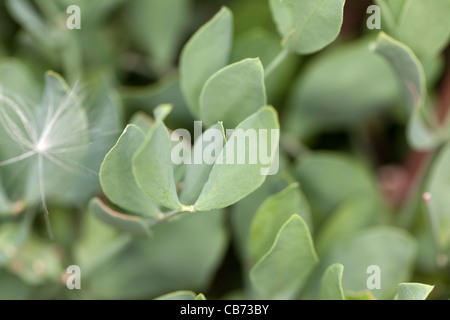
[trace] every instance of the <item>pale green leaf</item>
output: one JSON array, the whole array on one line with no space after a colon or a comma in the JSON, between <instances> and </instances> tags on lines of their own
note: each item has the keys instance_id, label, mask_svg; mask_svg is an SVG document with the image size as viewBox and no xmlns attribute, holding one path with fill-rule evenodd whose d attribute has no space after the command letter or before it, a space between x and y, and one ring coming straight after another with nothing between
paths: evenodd
<instances>
[{"instance_id":1,"label":"pale green leaf","mask_svg":"<svg viewBox=\"0 0 450 320\"><path fill-rule=\"evenodd\" d=\"M103 201L98 198L95 198L90 201L89 206L89 210L99 219L104 222L121 230L133 233L139 235L150 235L149 222L150 221L146 221L141 217L133 215L121 213L107 206Z\"/></svg>"},{"instance_id":2,"label":"pale green leaf","mask_svg":"<svg viewBox=\"0 0 450 320\"><path fill-rule=\"evenodd\" d=\"M175 209L180 209L181 205L178 198L174 177L174 166L171 157L171 139L168 130L162 121L167 114L168 110L164 105L155 110L155 115L156 121L148 133L143 143L133 157L133 175L138 185L142 190L146 194L154 201L159 204L168 208Z\"/></svg>"},{"instance_id":3,"label":"pale green leaf","mask_svg":"<svg viewBox=\"0 0 450 320\"><path fill-rule=\"evenodd\" d=\"M144 133L136 125L128 125L123 132L116 144L106 156L101 167L100 174L100 180L104 193L112 203L132 213L145 216L156 216L159 212L158 207L139 187L136 182L133 175L132 162L134 155L144 141L145 137Z\"/></svg>"},{"instance_id":4,"label":"pale green leaf","mask_svg":"<svg viewBox=\"0 0 450 320\"><path fill-rule=\"evenodd\" d=\"M344 293L342 287L342 280L344 268L341 264L334 264L328 267L323 276L321 282L321 287L320 296L321 300L345 300Z\"/></svg>"},{"instance_id":5,"label":"pale green leaf","mask_svg":"<svg viewBox=\"0 0 450 320\"><path fill-rule=\"evenodd\" d=\"M417 250L417 246L415 241L409 234L402 230L392 227L377 226L364 229L356 233L345 239L340 240L333 244L326 256L321 257L325 266L336 263L341 263L344 267L344 273L342 281L342 286L346 295L350 292L358 292L370 289L371 293L378 299L392 299L396 292L398 284L409 279L416 258ZM373 265L378 266L380 270L379 278L380 282L380 289L375 288L371 289L367 287L367 282L374 273L372 272L367 273L368 267Z\"/></svg>"},{"instance_id":6,"label":"pale green leaf","mask_svg":"<svg viewBox=\"0 0 450 320\"><path fill-rule=\"evenodd\" d=\"M396 72L402 84L407 103L410 116L407 131L408 142L414 148L420 150L429 150L435 148L441 141L441 134L431 109L426 103L427 95L426 80L423 68L419 60L409 47L381 32L378 37L374 47L375 51L385 57Z\"/></svg>"},{"instance_id":7,"label":"pale green leaf","mask_svg":"<svg viewBox=\"0 0 450 320\"><path fill-rule=\"evenodd\" d=\"M314 249L312 239L307 226L301 217L297 215L293 215L282 227L279 232L272 247L256 264L252 269L250 275L253 286L258 294L264 299L286 299L291 298L300 291L307 279L319 261Z\"/></svg>"},{"instance_id":8,"label":"pale green leaf","mask_svg":"<svg viewBox=\"0 0 450 320\"><path fill-rule=\"evenodd\" d=\"M190 1L186 0L147 0L145 1L131 1L128 7L130 11L129 13L131 18L126 20L131 25L131 30L136 40L150 55L150 60L152 63L152 67L156 69L159 73L166 72L174 62L175 56L179 48L178 46L186 29L190 6Z\"/></svg>"},{"instance_id":9,"label":"pale green leaf","mask_svg":"<svg viewBox=\"0 0 450 320\"><path fill-rule=\"evenodd\" d=\"M450 38L450 20L447 18L450 11L450 0L376 0L382 9L382 17L387 16L387 20L388 31L401 41L407 45L418 55L425 58L437 56L446 46Z\"/></svg>"},{"instance_id":10,"label":"pale green leaf","mask_svg":"<svg viewBox=\"0 0 450 320\"><path fill-rule=\"evenodd\" d=\"M208 211L214 209L227 207L245 197L259 187L263 183L270 168L276 161L276 156L278 151L279 133L279 126L277 112L271 107L263 107L257 112L239 124L220 153L212 169L207 182L204 186L200 195L195 204L195 208L200 211ZM261 146L265 146L267 151L264 156L268 156L269 161L266 165L261 161L260 154L262 149ZM262 138L260 134L261 130L266 130L267 136ZM248 134L254 138L248 139L244 136ZM252 164L251 157L254 156L257 158ZM240 162L241 158L244 158L244 163ZM250 143L245 142L251 139Z\"/></svg>"},{"instance_id":11,"label":"pale green leaf","mask_svg":"<svg viewBox=\"0 0 450 320\"><path fill-rule=\"evenodd\" d=\"M259 260L271 247L277 234L284 223L294 214L299 214L311 227L311 218L309 210L309 206L306 201L299 188L297 182L289 186L280 192L269 197L259 208L253 219L250 229L249 241L248 242L250 257L255 262Z\"/></svg>"},{"instance_id":12,"label":"pale green leaf","mask_svg":"<svg viewBox=\"0 0 450 320\"><path fill-rule=\"evenodd\" d=\"M194 292L190 291L178 291L170 293L155 298L155 300L196 300L196 295Z\"/></svg>"},{"instance_id":13,"label":"pale green leaf","mask_svg":"<svg viewBox=\"0 0 450 320\"><path fill-rule=\"evenodd\" d=\"M396 296L395 295L395 300L426 300L426 299L431 292L433 290L434 286L418 283L400 283L398 286L398 292Z\"/></svg>"},{"instance_id":14,"label":"pale green leaf","mask_svg":"<svg viewBox=\"0 0 450 320\"><path fill-rule=\"evenodd\" d=\"M322 131L333 132L337 130L357 127L374 117L384 112L397 100L400 90L395 74L382 58L372 53L369 49L370 37L365 37L360 40L339 44L328 49L305 65L305 69L293 83L291 92L288 98L287 109L283 119L288 131L302 138L307 138ZM338 74L340 81L335 81Z\"/></svg>"},{"instance_id":15,"label":"pale green leaf","mask_svg":"<svg viewBox=\"0 0 450 320\"><path fill-rule=\"evenodd\" d=\"M219 121L224 121L225 127L234 128L243 120L257 111L261 107L266 105L266 97L264 81L264 72L263 67L259 59L246 59L230 65L220 70L210 77L203 88L200 98L200 117L206 124L211 125Z\"/></svg>"},{"instance_id":16,"label":"pale green leaf","mask_svg":"<svg viewBox=\"0 0 450 320\"><path fill-rule=\"evenodd\" d=\"M189 108L193 115L199 116L199 98L203 87L208 78L227 64L229 57L233 35L233 20L231 11L224 7L207 23L197 31L183 48L180 59L180 82L182 91Z\"/></svg>"},{"instance_id":17,"label":"pale green leaf","mask_svg":"<svg viewBox=\"0 0 450 320\"><path fill-rule=\"evenodd\" d=\"M358 160L341 153L325 152L317 152L301 157L297 169L297 177L308 200L313 210L317 214L315 222L319 222L335 209L341 202L354 197L365 195L376 196L378 193L375 186L375 180L371 173L365 165Z\"/></svg>"},{"instance_id":18,"label":"pale green leaf","mask_svg":"<svg viewBox=\"0 0 450 320\"><path fill-rule=\"evenodd\" d=\"M279 32L283 38L283 45L290 50L300 54L309 54L320 50L335 40L339 33L343 20L343 11L345 0L270 0L271 10Z\"/></svg>"},{"instance_id":19,"label":"pale green leaf","mask_svg":"<svg viewBox=\"0 0 450 320\"><path fill-rule=\"evenodd\" d=\"M200 158L204 153L209 144L204 137L215 137L214 139L221 139L220 144L223 146L225 139L223 135L223 127L220 123L213 126L200 135L195 142L191 154L191 163L187 165L185 179L184 177L183 188L180 197L182 203L189 204L193 204L198 199L203 187L208 180L209 176L214 164L213 163L209 164L204 161L199 161L202 163L197 163L196 158ZM214 160L219 156L219 152L216 152Z\"/></svg>"},{"instance_id":20,"label":"pale green leaf","mask_svg":"<svg viewBox=\"0 0 450 320\"><path fill-rule=\"evenodd\" d=\"M195 297L195 300L201 300L199 301L203 300L207 300L204 294L201 293L199 294Z\"/></svg>"}]
</instances>

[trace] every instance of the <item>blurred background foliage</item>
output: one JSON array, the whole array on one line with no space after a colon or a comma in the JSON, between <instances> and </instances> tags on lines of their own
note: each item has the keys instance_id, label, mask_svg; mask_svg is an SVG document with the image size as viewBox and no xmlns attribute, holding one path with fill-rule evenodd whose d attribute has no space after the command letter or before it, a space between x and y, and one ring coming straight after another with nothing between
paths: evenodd
<instances>
[{"instance_id":1,"label":"blurred background foliage","mask_svg":"<svg viewBox=\"0 0 450 320\"><path fill-rule=\"evenodd\" d=\"M151 298L176 290L191 290L204 293L209 298L252 298L249 273L254 262L247 242L255 214L264 210L263 202L297 181L300 185L298 198L310 228L321 263L297 297L316 299L321 276L330 263L339 262L345 266L343 285L347 292L363 292L366 266L377 263L383 266L383 289L376 298L392 298L400 281L416 281L436 285L432 298L450 298L450 274L445 253L437 252L425 207L420 204L420 192L412 192L423 154L411 151L405 138L406 114L400 85L393 71L385 61L368 49L378 32L366 28L368 0L348 0L345 6L344 23L338 39L319 53L302 56L291 54L278 66L266 81L268 101L280 114L282 132L282 170L276 176L268 178L262 187L235 205L219 212L183 216L175 221L156 226L150 237L135 238L106 225L86 210L88 199L100 193L98 177L90 174L78 176L48 201L54 240L49 239L41 208L17 198L8 167L1 168L4 192L0 191L0 299ZM230 62L259 56L265 68L281 50L280 38L270 12L269 1L255 0L102 0L0 0L0 82L32 101L39 101L44 85L44 74L48 69L60 73L72 87L79 81L90 123L92 141L85 165L91 171L97 172L105 154L113 146L124 126L137 111L151 115L154 108L161 103L171 103L175 107L165 123L171 128L192 128L193 119L181 94L178 78L178 61L181 49L191 35L225 4L234 13L234 39ZM405 27L397 33L416 51L424 66L431 99L439 104L449 103L449 50L442 45L428 53L419 43L414 49L414 40ZM82 290L67 290L64 280L64 269L71 264L80 265L82 272ZM81 30L68 30L66 9L71 3L81 7ZM275 199L275 206L281 206L283 202ZM400 225L404 231L387 225Z\"/></svg>"}]
</instances>

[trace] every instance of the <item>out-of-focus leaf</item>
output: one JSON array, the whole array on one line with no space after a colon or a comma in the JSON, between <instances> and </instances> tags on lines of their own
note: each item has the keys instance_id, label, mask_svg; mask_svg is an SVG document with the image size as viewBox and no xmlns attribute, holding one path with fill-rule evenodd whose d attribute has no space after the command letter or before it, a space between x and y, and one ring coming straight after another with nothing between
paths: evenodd
<instances>
[{"instance_id":1,"label":"out-of-focus leaf","mask_svg":"<svg viewBox=\"0 0 450 320\"><path fill-rule=\"evenodd\" d=\"M185 31L186 24L190 10L190 1L184 0L164 0L166 1L155 0L139 1L130 1L129 8L130 19L127 19L131 27L135 39L150 55L150 59L152 66L160 73L166 72L173 64L182 37Z\"/></svg>"},{"instance_id":2,"label":"out-of-focus leaf","mask_svg":"<svg viewBox=\"0 0 450 320\"><path fill-rule=\"evenodd\" d=\"M259 57L264 67L267 67L274 58L275 58L282 48L278 37L275 33L267 31L260 27L256 27L248 31L237 36L233 48L231 61L236 62L249 57ZM300 57L295 55L288 55L272 72L269 77L265 78L266 90L269 104L276 104L275 102L279 100L290 86L290 82L295 74Z\"/></svg>"},{"instance_id":3,"label":"out-of-focus leaf","mask_svg":"<svg viewBox=\"0 0 450 320\"><path fill-rule=\"evenodd\" d=\"M246 197L238 202L232 207L231 222L233 232L234 242L238 255L246 267L250 267L248 247L248 242L251 225L257 209L265 200L273 194L280 192L291 184L294 179L287 181L284 179L282 174L276 174L278 175L269 176L262 185L262 186ZM246 271L245 274L249 274Z\"/></svg>"},{"instance_id":4,"label":"out-of-focus leaf","mask_svg":"<svg viewBox=\"0 0 450 320\"><path fill-rule=\"evenodd\" d=\"M395 297L395 300L425 300L431 292L433 290L434 286L418 283L400 283L398 286L398 291Z\"/></svg>"},{"instance_id":5,"label":"out-of-focus leaf","mask_svg":"<svg viewBox=\"0 0 450 320\"><path fill-rule=\"evenodd\" d=\"M447 194L450 189L450 172L449 168L450 162L450 144L447 144L440 152L435 162L432 164L431 171L427 184L426 189L433 196L429 204L427 204L429 212L432 218L433 228L436 228L438 244L443 248L450 248L450 216L449 212L450 200Z\"/></svg>"},{"instance_id":6,"label":"out-of-focus leaf","mask_svg":"<svg viewBox=\"0 0 450 320\"><path fill-rule=\"evenodd\" d=\"M411 274L417 251L417 245L413 238L403 230L391 227L371 227L360 231L352 236L335 243L326 256L322 258L324 266L336 263L341 263L344 267L344 272L342 284L345 293L363 291L367 289L367 282L372 273L367 273L368 267L374 265L380 267L380 289L373 289L369 291L378 299L391 299L394 297L398 284L408 279ZM403 268L399 268L400 264Z\"/></svg>"},{"instance_id":7,"label":"out-of-focus leaf","mask_svg":"<svg viewBox=\"0 0 450 320\"><path fill-rule=\"evenodd\" d=\"M343 20L343 11L345 0L270 0L270 4L273 16L279 32L283 39L283 45L289 50L301 54L309 54L320 50L335 40L339 33Z\"/></svg>"},{"instance_id":8,"label":"out-of-focus leaf","mask_svg":"<svg viewBox=\"0 0 450 320\"><path fill-rule=\"evenodd\" d=\"M388 31L401 41L411 48L418 56L427 58L437 56L447 45L450 38L450 22L448 18L448 12L450 12L450 0L399 0L395 1L383 0L376 0L377 4L382 8L382 17L385 19Z\"/></svg>"},{"instance_id":9,"label":"out-of-focus leaf","mask_svg":"<svg viewBox=\"0 0 450 320\"><path fill-rule=\"evenodd\" d=\"M387 223L389 216L386 210L378 199L374 199L372 195L358 195L360 196L351 197L341 205L337 209L324 223L321 227L320 232L316 240L316 246L319 256L326 252L327 249L332 247L333 243L342 239L350 236L355 232L373 225Z\"/></svg>"},{"instance_id":10,"label":"out-of-focus leaf","mask_svg":"<svg viewBox=\"0 0 450 320\"><path fill-rule=\"evenodd\" d=\"M291 298L300 291L306 280L311 273L318 262L318 259L313 246L313 242L306 224L301 217L297 215L293 215L282 227L279 232L272 247L256 264L252 269L250 275L252 283L255 289L260 296L265 299L284 299Z\"/></svg>"},{"instance_id":11,"label":"out-of-focus leaf","mask_svg":"<svg viewBox=\"0 0 450 320\"><path fill-rule=\"evenodd\" d=\"M185 46L182 51L180 59L180 82L182 91L189 108L194 116L199 116L199 98L203 87L208 78L227 64L229 57L233 35L233 20L231 11L225 7L207 23L195 33Z\"/></svg>"},{"instance_id":12,"label":"out-of-focus leaf","mask_svg":"<svg viewBox=\"0 0 450 320\"><path fill-rule=\"evenodd\" d=\"M407 132L408 143L414 148L420 150L429 150L434 148L442 142L442 133L434 116L432 108L427 105L427 91L425 74L422 65L410 48L381 32L378 37L374 48L376 52L385 57L397 74L402 84L405 97L406 97L410 116Z\"/></svg>"},{"instance_id":13,"label":"out-of-focus leaf","mask_svg":"<svg viewBox=\"0 0 450 320\"><path fill-rule=\"evenodd\" d=\"M362 40L335 46L317 57L305 66L305 70L293 84L287 105L288 109L284 118L288 130L301 138L305 138L323 131L330 131L338 129L359 127L362 122L387 110L397 98L399 91L395 75L383 59L371 53L368 47L369 43L368 38L363 38Z\"/></svg>"},{"instance_id":14,"label":"out-of-focus leaf","mask_svg":"<svg viewBox=\"0 0 450 320\"><path fill-rule=\"evenodd\" d=\"M194 292L190 291L177 291L175 292L169 293L156 298L154 299L157 300L196 300L196 295Z\"/></svg>"},{"instance_id":15,"label":"out-of-focus leaf","mask_svg":"<svg viewBox=\"0 0 450 320\"><path fill-rule=\"evenodd\" d=\"M321 287L320 296L321 300L345 300L344 293L342 287L342 280L344 268L341 264L334 264L328 267L323 276L321 282Z\"/></svg>"},{"instance_id":16,"label":"out-of-focus leaf","mask_svg":"<svg viewBox=\"0 0 450 320\"><path fill-rule=\"evenodd\" d=\"M264 71L260 59L255 59L246 59L228 66L220 70L210 77L203 88L200 97L200 117L206 124L211 125L219 121L224 121L225 127L234 128L242 121L267 104L266 97L264 79Z\"/></svg>"},{"instance_id":17,"label":"out-of-focus leaf","mask_svg":"<svg viewBox=\"0 0 450 320\"><path fill-rule=\"evenodd\" d=\"M93 295L104 299L150 297L156 297L165 293L190 288L198 292L206 289L215 273L224 256L227 245L227 234L224 224L224 212L211 212L209 213L197 213L186 216L182 215L177 219L169 223L158 224L152 229L153 233L151 238L135 240L108 264L101 264L90 278L89 284ZM95 245L97 241L94 237L91 245Z\"/></svg>"},{"instance_id":18,"label":"out-of-focus leaf","mask_svg":"<svg viewBox=\"0 0 450 320\"><path fill-rule=\"evenodd\" d=\"M130 232L134 234L141 235L149 235L151 231L150 230L149 225L154 220L147 219L146 221L143 217L122 213L117 211L107 206L104 202L97 198L90 200L89 206L89 210L98 218L104 222L117 228L121 230Z\"/></svg>"},{"instance_id":19,"label":"out-of-focus leaf","mask_svg":"<svg viewBox=\"0 0 450 320\"><path fill-rule=\"evenodd\" d=\"M29 284L36 285L43 284L49 281L54 282L58 282L62 273L62 261L56 246L48 242L33 236L20 248L18 248L16 253L11 260L7 268L14 274L17 275L20 279Z\"/></svg>"},{"instance_id":20,"label":"out-of-focus leaf","mask_svg":"<svg viewBox=\"0 0 450 320\"><path fill-rule=\"evenodd\" d=\"M339 204L347 199L361 195L370 195L377 198L377 194L374 178L366 167L359 161L343 154L326 152L318 152L303 156L300 160L296 170L296 175L308 200L310 203L313 211L317 214L315 223L321 221L327 214L336 209Z\"/></svg>"},{"instance_id":21,"label":"out-of-focus leaf","mask_svg":"<svg viewBox=\"0 0 450 320\"><path fill-rule=\"evenodd\" d=\"M259 208L253 219L250 230L249 241L249 250L252 261L256 262L270 249L280 229L289 218L294 214L299 214L311 227L311 218L308 204L305 198L300 191L297 183L294 183L282 191L269 197Z\"/></svg>"},{"instance_id":22,"label":"out-of-focus leaf","mask_svg":"<svg viewBox=\"0 0 450 320\"><path fill-rule=\"evenodd\" d=\"M3 271L0 271L0 283L2 284L0 287L0 300L21 300L30 299L33 287L28 285L17 277L11 274L7 273Z\"/></svg>"}]
</instances>

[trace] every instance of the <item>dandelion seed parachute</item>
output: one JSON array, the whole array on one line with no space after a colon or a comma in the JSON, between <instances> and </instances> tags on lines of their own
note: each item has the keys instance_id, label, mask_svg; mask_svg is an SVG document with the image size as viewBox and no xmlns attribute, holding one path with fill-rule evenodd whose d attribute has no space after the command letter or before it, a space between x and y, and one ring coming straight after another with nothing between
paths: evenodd
<instances>
[{"instance_id":1,"label":"dandelion seed parachute","mask_svg":"<svg viewBox=\"0 0 450 320\"><path fill-rule=\"evenodd\" d=\"M49 197L59 197L63 195L69 182L83 167L83 162L87 152L90 140L89 135L89 125L86 114L77 95L75 90L70 90L62 78L51 72L46 75L46 84L41 104L34 104L26 101L16 93L0 90L0 167L3 185L9 192L9 196L25 202L30 205L41 202L44 210L48 216L46 200Z\"/></svg>"}]
</instances>

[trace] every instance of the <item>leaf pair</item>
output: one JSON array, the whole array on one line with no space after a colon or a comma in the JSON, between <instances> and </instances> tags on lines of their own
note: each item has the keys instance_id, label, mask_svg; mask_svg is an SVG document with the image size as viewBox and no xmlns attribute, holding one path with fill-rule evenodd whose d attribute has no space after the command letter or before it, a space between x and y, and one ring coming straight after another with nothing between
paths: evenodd
<instances>
[{"instance_id":1,"label":"leaf pair","mask_svg":"<svg viewBox=\"0 0 450 320\"><path fill-rule=\"evenodd\" d=\"M225 160L220 162L195 164L187 165L184 187L180 198L189 203L181 203L178 196L174 175L174 163L172 157L172 138L163 122L171 107L163 104L155 110L155 122L150 125L147 133L137 126L132 124L127 127L118 141L105 158L100 173L101 184L106 195L114 204L140 216L153 220L165 218L157 205L181 212L207 211L226 207L238 201L259 187L265 179L264 172L270 168L278 152L279 126L276 111L270 107L264 107L238 125L223 148L217 151L216 157ZM241 156L248 157L258 152L261 146L267 146L269 139L271 144L268 155L269 163L258 162L252 163L248 161L243 164L238 161ZM193 148L194 153L199 152L202 157L205 151L202 145L207 146L202 137L209 135L207 130ZM255 136L260 132L271 132L265 135L259 135L258 145L246 142L246 137L254 132ZM219 133L220 145L224 142L222 126L215 126L209 130ZM96 200L92 204L101 217L101 204ZM136 220L139 229L143 222L136 216L129 219ZM111 211L108 216L113 216L119 219L119 215ZM233 155L232 161L228 163L228 155Z\"/></svg>"}]
</instances>

